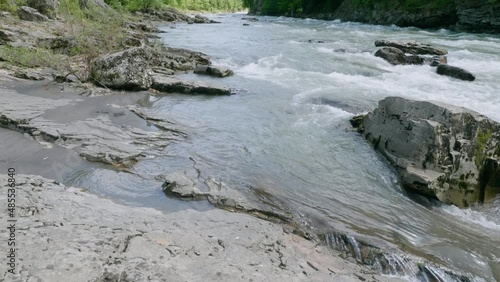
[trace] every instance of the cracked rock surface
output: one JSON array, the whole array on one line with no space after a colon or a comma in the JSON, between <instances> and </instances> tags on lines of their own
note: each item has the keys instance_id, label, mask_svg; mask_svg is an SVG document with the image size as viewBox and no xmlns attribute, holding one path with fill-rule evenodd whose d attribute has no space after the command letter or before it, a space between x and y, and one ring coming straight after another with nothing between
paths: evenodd
<instances>
[{"instance_id":1,"label":"cracked rock surface","mask_svg":"<svg viewBox=\"0 0 500 282\"><path fill-rule=\"evenodd\" d=\"M39 176L16 175L18 204L17 209L18 274L1 277L7 281L154 281L357 281L404 281L397 278L383 277L372 274L365 267L341 259L333 252L295 235L285 233L280 225L257 219L248 215L215 209L205 212L188 210L167 214L151 209L124 206L85 192L77 188L68 188ZM6 241L8 229L1 229L0 238ZM8 181L3 174L0 179L3 187ZM6 264L0 264L0 272L6 273ZM5 201L6 193L1 193L0 200ZM5 220L5 213L1 213L1 220Z\"/></svg>"}]
</instances>

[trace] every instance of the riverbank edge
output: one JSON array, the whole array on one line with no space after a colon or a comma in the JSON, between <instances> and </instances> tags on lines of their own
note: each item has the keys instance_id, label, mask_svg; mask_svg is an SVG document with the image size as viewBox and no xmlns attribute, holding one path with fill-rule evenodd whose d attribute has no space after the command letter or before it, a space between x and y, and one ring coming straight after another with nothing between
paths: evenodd
<instances>
[{"instance_id":1,"label":"riverbank edge","mask_svg":"<svg viewBox=\"0 0 500 282\"><path fill-rule=\"evenodd\" d=\"M401 27L414 27L426 29L439 29L443 28L458 32L485 33L500 34L500 2L481 0L468 1L462 0L455 0L448 4L435 7L435 5L416 7L409 8L404 6L400 1L380 1L380 3L368 1L363 4L353 0L335 1L332 8L326 9L304 13L298 12L288 12L272 15L279 16L295 17L304 19L307 18L332 21L337 20L349 22L358 22L367 24L386 25L395 25ZM253 0L251 4L249 15L268 15L263 10L265 0Z\"/></svg>"},{"instance_id":2,"label":"riverbank edge","mask_svg":"<svg viewBox=\"0 0 500 282\"><path fill-rule=\"evenodd\" d=\"M69 82L64 80L61 82L67 86L65 87L69 87L74 86L73 82ZM350 277L354 279L356 278L362 280L357 275L359 274L351 274L351 276ZM308 262L307 265L317 271L315 268L318 268L315 266L310 266L310 264ZM347 250L347 253L354 252L357 250ZM92 89L102 89L91 86L89 87ZM309 277L308 280L313 278ZM55 83L61 83L56 81ZM46 266L50 268L52 267L50 266ZM317 281L321 281L322 278ZM282 268L278 266L278 268L279 268L281 269ZM28 207L27 209L29 210L30 208ZM335 273L333 272L329 271L331 272L329 273ZM103 275L108 275L104 273ZM52 196L51 197L47 197L47 198L51 198ZM97 280L95 281L99 281L101 280ZM345 281L347 280L343 280L341 281ZM310 263L313 265L315 264ZM353 264L357 265L356 263ZM30 186L32 184L31 182ZM355 270L358 271L358 270L359 269ZM156 23L159 24L161 23ZM136 280L131 280L134 281ZM55 198L57 198L56 196ZM366 279L365 277L364 279ZM385 277L384 279L386 279ZM389 279L388 277L387 279ZM344 236L345 238L345 235ZM352 276L353 275L355 276Z\"/></svg>"}]
</instances>

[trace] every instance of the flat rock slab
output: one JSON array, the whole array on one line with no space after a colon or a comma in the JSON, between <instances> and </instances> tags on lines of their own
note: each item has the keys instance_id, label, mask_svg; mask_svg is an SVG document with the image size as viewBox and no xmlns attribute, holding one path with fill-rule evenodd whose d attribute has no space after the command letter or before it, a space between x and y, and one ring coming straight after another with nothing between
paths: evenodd
<instances>
[{"instance_id":1,"label":"flat rock slab","mask_svg":"<svg viewBox=\"0 0 500 282\"><path fill-rule=\"evenodd\" d=\"M446 55L448 52L445 50L431 46L432 45L418 43L414 41L405 42L401 42L385 40L378 40L374 42L376 47L392 47L397 48L401 50L405 53L416 55Z\"/></svg>"},{"instance_id":2,"label":"flat rock slab","mask_svg":"<svg viewBox=\"0 0 500 282\"><path fill-rule=\"evenodd\" d=\"M257 191L250 191L247 187L245 193L241 190L218 179L211 177L204 179L197 177L191 177L191 174L184 172L174 172L166 175L160 175L156 178L164 181L163 187L163 191L168 195L185 199L206 200L216 207L232 211L250 214L263 219L279 222L292 222L292 216L290 212L287 212L284 204L278 204L279 209L268 205L261 204L251 193L255 193ZM269 203L277 200L267 195ZM258 192L263 194L262 190Z\"/></svg>"},{"instance_id":3,"label":"flat rock slab","mask_svg":"<svg viewBox=\"0 0 500 282\"><path fill-rule=\"evenodd\" d=\"M60 99L56 100L25 95L8 90L4 90L0 93L3 103L0 104L0 126L24 133L41 143L55 144L65 148L76 150L83 157L90 161L102 162L108 164L129 167L146 155L153 155L157 154L173 141L183 137L175 132L163 130L159 131L146 131L132 126L116 124L106 115L101 115L64 122L51 120L44 117L45 113L50 110L54 110L59 107L67 106L75 101Z\"/></svg>"},{"instance_id":4,"label":"flat rock slab","mask_svg":"<svg viewBox=\"0 0 500 282\"><path fill-rule=\"evenodd\" d=\"M100 281L170 281L341 281L354 282L375 279L379 281L406 281L400 278L375 275L368 268L342 259L332 251L295 235L285 233L281 226L243 214L214 209L206 212L188 210L167 214L152 209L124 206L82 191L78 188L66 187L37 176L16 175L17 189L16 240L19 244L17 252L17 269L23 270L3 277L8 281L75 282ZM6 189L7 178L3 173L0 177L1 189ZM0 239L6 241L9 233L1 231ZM0 272L7 273L7 264L0 264ZM6 193L0 193L0 201L6 202ZM0 213L0 220L6 221L6 213Z\"/></svg>"},{"instance_id":5,"label":"flat rock slab","mask_svg":"<svg viewBox=\"0 0 500 282\"><path fill-rule=\"evenodd\" d=\"M177 78L169 76L165 76L155 75L153 78L153 83L151 86L151 88L160 92L169 93L195 94L214 95L229 95L232 93L231 89L223 86L212 85L202 82L198 82L181 80Z\"/></svg>"}]
</instances>

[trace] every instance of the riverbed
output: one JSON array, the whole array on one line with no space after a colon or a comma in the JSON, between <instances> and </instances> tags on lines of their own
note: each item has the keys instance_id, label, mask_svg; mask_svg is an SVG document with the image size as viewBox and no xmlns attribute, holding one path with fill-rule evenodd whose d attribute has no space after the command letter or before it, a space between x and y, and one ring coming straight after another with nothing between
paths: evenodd
<instances>
[{"instance_id":1,"label":"riverbed","mask_svg":"<svg viewBox=\"0 0 500 282\"><path fill-rule=\"evenodd\" d=\"M303 223L318 231L338 230L392 251L418 256L448 267L461 270L488 281L500 280L500 198L466 209L443 205L403 191L392 168L365 140L350 128L349 117L375 109L378 100L388 96L400 96L413 99L439 101L470 108L500 122L500 37L483 34L456 33L446 30L429 31L417 29L304 19L261 17L255 22L242 21L243 14L210 15L221 24L194 25L178 24L174 28L164 27L161 41L169 46L186 48L210 55L213 61L234 70L235 76L222 79L184 74L183 78L203 80L228 86L235 90L236 95L221 97L174 95L150 98L150 109L157 117L176 123L189 137L186 141L170 145L163 156L142 161L133 168L137 174L118 172L104 168L83 168L65 177L65 183L87 187L96 193L120 199L126 203L169 211L185 208L209 209L209 205L199 202L183 203L164 197L154 176L170 172L191 169L194 162L204 177L213 176L246 187L257 187L285 201ZM437 75L434 68L427 66L393 66L372 54L376 49L373 42L378 39L409 40L432 44L449 50L448 64L469 69L478 79L471 83Z\"/></svg>"}]
</instances>

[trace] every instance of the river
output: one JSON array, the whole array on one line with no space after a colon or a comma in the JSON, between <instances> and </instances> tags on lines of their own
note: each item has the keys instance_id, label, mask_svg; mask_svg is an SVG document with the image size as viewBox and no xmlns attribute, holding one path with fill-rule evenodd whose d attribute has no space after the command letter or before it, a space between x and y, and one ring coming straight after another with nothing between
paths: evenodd
<instances>
[{"instance_id":1,"label":"river","mask_svg":"<svg viewBox=\"0 0 500 282\"><path fill-rule=\"evenodd\" d=\"M478 280L491 281L500 280L500 197L483 205L464 209L444 205L403 192L393 169L363 138L350 129L348 120L355 114L363 113L375 108L379 100L388 96L399 96L416 99L440 101L473 109L500 122L500 37L481 34L456 33L445 30L428 31L419 29L303 19L260 17L258 22L245 21L242 14L210 15L221 24L198 25L177 24L175 28L163 27L162 41L167 45L199 51L210 55L215 63L227 66L236 72L231 78L218 79L187 74L182 76L226 85L236 90L237 94L226 97L213 97L174 95L150 98L155 115L178 124L189 136L188 141L169 146L165 156L141 162L135 168L139 173L150 176L191 167L193 158L204 175L216 177L261 188L282 199L311 227L319 231L338 230L388 249L417 256L473 274ZM168 211L183 208L209 209L209 205L199 202L184 203L164 197L155 179L111 171L103 168L80 172L71 176L69 182L89 187L97 193L115 197L132 204L150 206ZM478 79L474 82L464 82L437 75L431 66L393 66L372 55L376 39L413 40L449 49L448 63L471 71Z\"/></svg>"}]
</instances>

